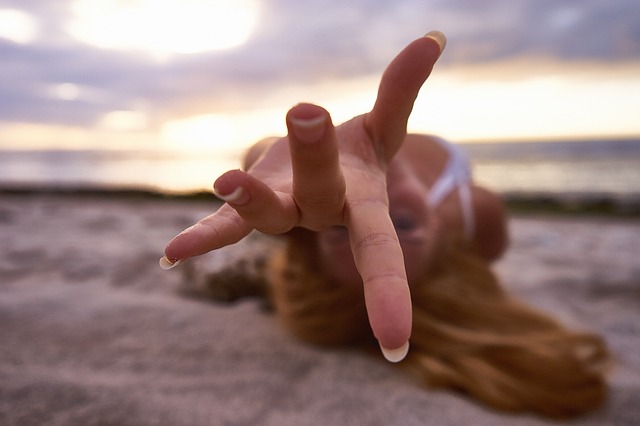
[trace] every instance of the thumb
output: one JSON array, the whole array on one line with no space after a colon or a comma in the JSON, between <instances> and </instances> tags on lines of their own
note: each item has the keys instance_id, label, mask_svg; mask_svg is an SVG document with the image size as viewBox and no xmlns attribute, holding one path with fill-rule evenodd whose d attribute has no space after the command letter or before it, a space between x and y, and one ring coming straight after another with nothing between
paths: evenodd
<instances>
[{"instance_id":1,"label":"thumb","mask_svg":"<svg viewBox=\"0 0 640 426\"><path fill-rule=\"evenodd\" d=\"M407 123L420 89L428 77L446 45L446 38L441 32L433 31L411 43L400 52L390 63L381 78L376 101L372 110L366 117L365 125L376 142L380 143L388 161L398 150L406 134Z\"/></svg>"}]
</instances>

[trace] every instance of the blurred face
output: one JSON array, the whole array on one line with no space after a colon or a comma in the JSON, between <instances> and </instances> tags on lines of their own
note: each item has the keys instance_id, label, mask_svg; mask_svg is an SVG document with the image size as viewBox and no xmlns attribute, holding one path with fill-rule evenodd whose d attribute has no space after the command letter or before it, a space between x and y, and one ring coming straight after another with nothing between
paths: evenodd
<instances>
[{"instance_id":1,"label":"blurred face","mask_svg":"<svg viewBox=\"0 0 640 426\"><path fill-rule=\"evenodd\" d=\"M406 172L390 170L387 181L390 210L390 216L392 220L403 251L405 266L410 285L417 283L427 270L434 253L439 237L439 227L438 222L433 213L428 207L426 201L427 189L414 177ZM361 279L356 269L350 247L348 231L345 227L333 227L319 233L318 240L322 265L332 279L345 284L352 283L360 283Z\"/></svg>"}]
</instances>

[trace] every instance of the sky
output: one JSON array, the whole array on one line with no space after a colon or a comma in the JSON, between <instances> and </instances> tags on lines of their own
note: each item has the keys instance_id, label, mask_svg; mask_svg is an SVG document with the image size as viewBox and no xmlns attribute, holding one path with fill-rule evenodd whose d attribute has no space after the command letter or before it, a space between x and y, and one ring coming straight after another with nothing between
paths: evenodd
<instances>
[{"instance_id":1,"label":"sky","mask_svg":"<svg viewBox=\"0 0 640 426\"><path fill-rule=\"evenodd\" d=\"M284 113L298 102L313 102L327 107L337 123L368 110L374 102L379 76L393 56L414 39L435 28L447 34L448 46L422 91L409 124L409 131L434 133L456 141L587 138L640 136L640 1L630 0L318 0L311 2L285 0L1 0L0 5L0 149L166 149L235 152L265 136L285 134Z\"/></svg>"}]
</instances>

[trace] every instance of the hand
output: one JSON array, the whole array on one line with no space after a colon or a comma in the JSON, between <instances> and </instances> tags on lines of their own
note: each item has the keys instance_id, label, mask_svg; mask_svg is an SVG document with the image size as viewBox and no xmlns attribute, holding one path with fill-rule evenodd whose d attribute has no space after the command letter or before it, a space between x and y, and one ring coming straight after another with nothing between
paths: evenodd
<instances>
[{"instance_id":1,"label":"hand","mask_svg":"<svg viewBox=\"0 0 640 426\"><path fill-rule=\"evenodd\" d=\"M214 213L179 234L167 245L162 263L169 267L183 260L239 241L254 229L271 234L286 233L296 226L318 231L334 225L346 226L349 230L350 243L356 266L363 280L365 299L371 327L386 356L403 358L406 353L412 322L411 301L401 248L390 217L386 184L386 167L405 139L407 122L420 88L427 79L445 44L442 34L434 32L412 42L395 57L382 76L376 101L372 111L334 127L328 112L320 107L309 104L300 104L290 110L286 117L288 137L276 140L248 172L233 170L222 175L214 184L214 192L227 203Z\"/></svg>"}]
</instances>

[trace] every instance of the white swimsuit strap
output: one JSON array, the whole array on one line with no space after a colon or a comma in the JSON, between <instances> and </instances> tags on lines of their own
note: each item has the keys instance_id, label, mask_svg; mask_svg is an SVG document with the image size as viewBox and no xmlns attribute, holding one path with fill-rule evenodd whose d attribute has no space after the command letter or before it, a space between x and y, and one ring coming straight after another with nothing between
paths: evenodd
<instances>
[{"instance_id":1,"label":"white swimsuit strap","mask_svg":"<svg viewBox=\"0 0 640 426\"><path fill-rule=\"evenodd\" d=\"M471 173L470 165L464 152L459 148L443 140L438 140L449 154L449 159L443 171L440 176L431 188L427 196L427 201L432 208L439 206L446 196L457 189L459 197L463 218L464 234L467 239L472 239L475 232L475 219L470 187Z\"/></svg>"},{"instance_id":2,"label":"white swimsuit strap","mask_svg":"<svg viewBox=\"0 0 640 426\"><path fill-rule=\"evenodd\" d=\"M475 213L474 211L471 193L471 189L468 182L466 184L459 186L458 190L461 207L463 218L463 229L464 235L467 240L472 240L475 235Z\"/></svg>"}]
</instances>

